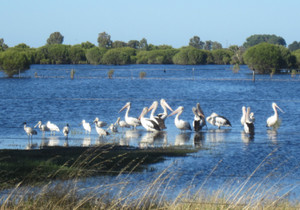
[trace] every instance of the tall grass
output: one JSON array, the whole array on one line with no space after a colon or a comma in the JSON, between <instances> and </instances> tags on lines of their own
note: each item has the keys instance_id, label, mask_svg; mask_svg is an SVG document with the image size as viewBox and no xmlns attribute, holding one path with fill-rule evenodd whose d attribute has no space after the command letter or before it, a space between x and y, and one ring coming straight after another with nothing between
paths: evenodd
<instances>
[{"instance_id":1,"label":"tall grass","mask_svg":"<svg viewBox=\"0 0 300 210\"><path fill-rule=\"evenodd\" d=\"M108 183L96 183L92 186L82 184L80 173L86 173L87 165L91 164L95 157L89 155L84 155L73 163L75 168L81 167L82 171L72 174L72 179L68 181L50 181L39 187L21 186L22 183L18 183L14 188L2 193L0 200L1 209L300 209L300 203L293 203L288 200L289 193L299 186L295 184L278 188L278 184L293 171L283 175L275 182L268 181L276 169L272 170L268 175L258 181L253 180L254 176L261 169L264 164L268 162L273 153L270 153L257 167L249 176L242 181L233 179L229 182L223 183L214 190L207 188L215 171L222 162L221 160L203 181L195 186L196 179L192 179L186 188L177 193L173 192L174 187L174 183L180 176L176 171L173 164L154 175L149 182L143 181L136 181L132 176L133 166L126 167L119 171L118 175ZM137 166L141 163L131 162ZM101 156L101 154L92 154L96 156ZM132 168L129 172L126 168ZM53 176L56 174L52 174L48 176Z\"/></svg>"}]
</instances>

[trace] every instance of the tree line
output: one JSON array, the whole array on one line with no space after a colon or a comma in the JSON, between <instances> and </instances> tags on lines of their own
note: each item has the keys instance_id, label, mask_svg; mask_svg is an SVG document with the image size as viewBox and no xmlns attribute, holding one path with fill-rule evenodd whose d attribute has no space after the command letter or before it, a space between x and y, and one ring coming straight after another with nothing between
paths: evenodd
<instances>
[{"instance_id":1,"label":"tree line","mask_svg":"<svg viewBox=\"0 0 300 210\"><path fill-rule=\"evenodd\" d=\"M286 48L286 41L281 37L274 35L253 35L247 38L243 46L233 45L227 48L223 48L219 42L213 41L202 41L198 35L190 38L188 45L177 49L169 45L162 45L156 46L148 43L146 39L138 40L131 40L127 43L122 41L112 41L110 35L105 32L99 33L97 41L99 46L97 46L87 41L80 44L72 45L67 45L63 44L64 37L58 32L54 32L48 37L46 45L38 48L32 48L23 43L17 45L13 47L9 47L5 44L3 39L0 39L0 69L6 73L9 77L29 69L31 64L91 64L96 65L101 64L114 65L137 64L168 64L191 65L220 64L227 64L236 65L247 64L250 69L258 73L274 73L278 72L282 69L288 69L299 68L300 64L300 43L294 42Z\"/></svg>"}]
</instances>

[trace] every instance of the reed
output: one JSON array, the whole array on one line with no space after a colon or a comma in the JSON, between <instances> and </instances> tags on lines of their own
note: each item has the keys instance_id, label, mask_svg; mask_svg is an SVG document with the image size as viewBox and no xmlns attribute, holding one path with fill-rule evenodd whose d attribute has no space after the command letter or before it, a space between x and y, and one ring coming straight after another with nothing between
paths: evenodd
<instances>
[{"instance_id":1,"label":"reed","mask_svg":"<svg viewBox=\"0 0 300 210\"><path fill-rule=\"evenodd\" d=\"M21 182L17 184L12 189L2 192L2 196L0 196L0 203L1 209L300 209L299 201L294 203L288 200L289 193L300 185L285 186L283 190L276 187L287 174L278 179L278 183L272 183L268 184L268 180L276 170L271 171L267 176L260 180L255 182L251 182L254 176L271 157L273 153L270 153L244 181L238 182L234 179L219 186L217 190L212 191L206 188L214 172L222 162L221 160L200 185L194 188L194 178L187 187L180 192L172 199L168 194L173 188L172 182L181 176L174 169L175 165L172 164L160 172L154 175L152 179L148 182L141 181L137 182L131 175L134 170L143 160L136 162L130 162L134 167L126 165L125 169L119 171L118 175L114 180L107 183L99 183L92 186L82 186L82 179L78 172L74 173L71 180L67 181L50 181L39 187L22 186ZM82 154L82 157L73 162L72 166L76 167L80 167L83 174L88 169L88 165L103 154L100 153L90 154ZM55 174L49 174L49 176L54 176Z\"/></svg>"}]
</instances>

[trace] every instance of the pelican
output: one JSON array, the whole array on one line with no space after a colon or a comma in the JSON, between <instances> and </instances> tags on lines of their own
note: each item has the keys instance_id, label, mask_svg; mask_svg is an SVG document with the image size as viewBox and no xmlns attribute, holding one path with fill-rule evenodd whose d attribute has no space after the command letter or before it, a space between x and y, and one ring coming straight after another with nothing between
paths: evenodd
<instances>
[{"instance_id":1,"label":"pelican","mask_svg":"<svg viewBox=\"0 0 300 210\"><path fill-rule=\"evenodd\" d=\"M167 109L170 109L168 110L173 111L173 109L169 106L165 100L166 99L161 99L160 102L161 107L163 108L164 112L159 114L155 116L154 115L155 112L158 106L158 102L156 101L153 102L151 106L150 106L148 111L152 110L151 114L150 115L150 119L156 122L159 126L161 130L166 129L165 122L166 117L167 119L168 114Z\"/></svg>"},{"instance_id":2,"label":"pelican","mask_svg":"<svg viewBox=\"0 0 300 210\"><path fill-rule=\"evenodd\" d=\"M50 130L52 136L52 131L55 136L55 132L59 132L60 130L57 125L54 124L49 121L48 121L46 125Z\"/></svg>"},{"instance_id":3,"label":"pelican","mask_svg":"<svg viewBox=\"0 0 300 210\"><path fill-rule=\"evenodd\" d=\"M90 135L91 131L91 127L89 123L84 120L83 119L81 123L84 129L86 134L89 133Z\"/></svg>"},{"instance_id":4,"label":"pelican","mask_svg":"<svg viewBox=\"0 0 300 210\"><path fill-rule=\"evenodd\" d=\"M63 133L66 138L67 139L68 139L69 129L69 124L65 124L67 125L63 128Z\"/></svg>"},{"instance_id":5,"label":"pelican","mask_svg":"<svg viewBox=\"0 0 300 210\"><path fill-rule=\"evenodd\" d=\"M148 131L159 131L161 130L159 126L155 121L148 118L143 117L148 113L148 108L146 107L144 107L139 118L143 127Z\"/></svg>"},{"instance_id":6,"label":"pelican","mask_svg":"<svg viewBox=\"0 0 300 210\"><path fill-rule=\"evenodd\" d=\"M118 126L120 126L123 130L124 126L126 128L130 128L130 124L129 126L125 121L121 121L121 118L119 117L118 116L117 121Z\"/></svg>"},{"instance_id":7,"label":"pelican","mask_svg":"<svg viewBox=\"0 0 300 210\"><path fill-rule=\"evenodd\" d=\"M184 131L187 130L191 130L191 126L190 126L189 122L182 120L179 119L179 117L182 113L184 109L184 107L183 106L179 106L178 108L169 115L170 116L177 114L174 121L175 122L175 126L179 129Z\"/></svg>"},{"instance_id":8,"label":"pelican","mask_svg":"<svg viewBox=\"0 0 300 210\"><path fill-rule=\"evenodd\" d=\"M37 131L30 127L27 127L27 123L26 122L22 123L24 124L24 130L27 134L28 135L28 139L32 139L32 135L37 135Z\"/></svg>"},{"instance_id":9,"label":"pelican","mask_svg":"<svg viewBox=\"0 0 300 210\"><path fill-rule=\"evenodd\" d=\"M118 128L116 123L118 122L114 123L116 124L111 123L113 124L110 124L109 129L114 133L118 132Z\"/></svg>"},{"instance_id":10,"label":"pelican","mask_svg":"<svg viewBox=\"0 0 300 210\"><path fill-rule=\"evenodd\" d=\"M200 114L200 126L202 127L206 126L205 115L203 111L200 106L200 103L197 103L196 106L196 110L198 114L199 116Z\"/></svg>"},{"instance_id":11,"label":"pelican","mask_svg":"<svg viewBox=\"0 0 300 210\"><path fill-rule=\"evenodd\" d=\"M208 117L205 119L211 124L218 127L219 130L221 126L225 126L229 127L230 126L231 128L231 124L229 120L222 116L217 115L219 114L213 113Z\"/></svg>"},{"instance_id":12,"label":"pelican","mask_svg":"<svg viewBox=\"0 0 300 210\"><path fill-rule=\"evenodd\" d=\"M106 122L100 121L98 117L96 117L94 121L94 123L97 122L97 126L100 127L104 127L108 124Z\"/></svg>"},{"instance_id":13,"label":"pelican","mask_svg":"<svg viewBox=\"0 0 300 210\"><path fill-rule=\"evenodd\" d=\"M254 133L254 123L255 122L251 121L250 116L250 107L248 107L246 112L244 113L243 113L245 121L244 122L244 130L246 134L250 134L253 135Z\"/></svg>"},{"instance_id":14,"label":"pelican","mask_svg":"<svg viewBox=\"0 0 300 210\"><path fill-rule=\"evenodd\" d=\"M43 133L44 136L45 132L49 132L51 130L47 127L48 126L41 123L43 122L39 121L34 127L35 129L38 125L38 129L39 127L40 131L44 132Z\"/></svg>"},{"instance_id":15,"label":"pelican","mask_svg":"<svg viewBox=\"0 0 300 210\"><path fill-rule=\"evenodd\" d=\"M252 111L249 116L249 118L254 124L255 120L254 113Z\"/></svg>"},{"instance_id":16,"label":"pelican","mask_svg":"<svg viewBox=\"0 0 300 210\"><path fill-rule=\"evenodd\" d=\"M129 103L128 101L122 108L119 112L119 113L125 109L126 107L127 109L125 115L125 122L129 125L134 127L135 128L140 125L141 125L141 123L139 119L132 117L130 117L128 116L131 105L130 101Z\"/></svg>"},{"instance_id":17,"label":"pelican","mask_svg":"<svg viewBox=\"0 0 300 210\"><path fill-rule=\"evenodd\" d=\"M201 130L203 126L204 125L200 122L203 122L203 116L199 115L198 111L197 113L197 108L193 107L192 110L194 114L194 119L193 123L194 131L196 131L196 132Z\"/></svg>"},{"instance_id":18,"label":"pelican","mask_svg":"<svg viewBox=\"0 0 300 210\"><path fill-rule=\"evenodd\" d=\"M274 101L272 104L272 107L274 111L274 115L273 115L267 119L267 127L274 127L272 128L276 127L277 124L278 126L278 113L276 108L278 108L283 114L284 112Z\"/></svg>"},{"instance_id":19,"label":"pelican","mask_svg":"<svg viewBox=\"0 0 300 210\"><path fill-rule=\"evenodd\" d=\"M99 128L96 121L94 121L95 125L96 132L97 132L100 137L109 135L109 133L104 129L100 127Z\"/></svg>"},{"instance_id":20,"label":"pelican","mask_svg":"<svg viewBox=\"0 0 300 210\"><path fill-rule=\"evenodd\" d=\"M242 114L241 121L241 125L244 126L246 118L246 108L244 105L242 108Z\"/></svg>"}]
</instances>

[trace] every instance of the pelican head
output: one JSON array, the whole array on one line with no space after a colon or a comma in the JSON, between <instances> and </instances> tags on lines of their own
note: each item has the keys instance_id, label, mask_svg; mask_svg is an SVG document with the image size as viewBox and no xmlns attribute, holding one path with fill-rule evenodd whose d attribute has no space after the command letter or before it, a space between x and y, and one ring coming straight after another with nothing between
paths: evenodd
<instances>
[{"instance_id":1,"label":"pelican head","mask_svg":"<svg viewBox=\"0 0 300 210\"><path fill-rule=\"evenodd\" d=\"M157 108L158 104L158 101L154 101L150 107L149 107L148 111L153 110L151 109Z\"/></svg>"},{"instance_id":2,"label":"pelican head","mask_svg":"<svg viewBox=\"0 0 300 210\"><path fill-rule=\"evenodd\" d=\"M272 104L272 108L275 110L277 107L279 111L280 110L282 113L286 113L274 102Z\"/></svg>"},{"instance_id":3,"label":"pelican head","mask_svg":"<svg viewBox=\"0 0 300 210\"><path fill-rule=\"evenodd\" d=\"M93 122L94 123L99 121L99 118L97 116Z\"/></svg>"},{"instance_id":4,"label":"pelican head","mask_svg":"<svg viewBox=\"0 0 300 210\"><path fill-rule=\"evenodd\" d=\"M165 100L166 99L162 99L161 98L160 103L162 107L166 107L171 111L173 112L173 110L168 104Z\"/></svg>"},{"instance_id":5,"label":"pelican head","mask_svg":"<svg viewBox=\"0 0 300 210\"><path fill-rule=\"evenodd\" d=\"M35 128L40 125L42 125L42 122L40 121L33 127Z\"/></svg>"},{"instance_id":6,"label":"pelican head","mask_svg":"<svg viewBox=\"0 0 300 210\"><path fill-rule=\"evenodd\" d=\"M131 102L127 102L121 109L119 112L119 113L125 109L126 108L131 106Z\"/></svg>"},{"instance_id":7,"label":"pelican head","mask_svg":"<svg viewBox=\"0 0 300 210\"><path fill-rule=\"evenodd\" d=\"M144 107L138 119L140 120L144 115L148 113L149 109L148 111L148 107Z\"/></svg>"},{"instance_id":8,"label":"pelican head","mask_svg":"<svg viewBox=\"0 0 300 210\"><path fill-rule=\"evenodd\" d=\"M178 113L182 113L184 109L184 107L183 106L179 106L178 108L169 115L170 116L174 115Z\"/></svg>"}]
</instances>

